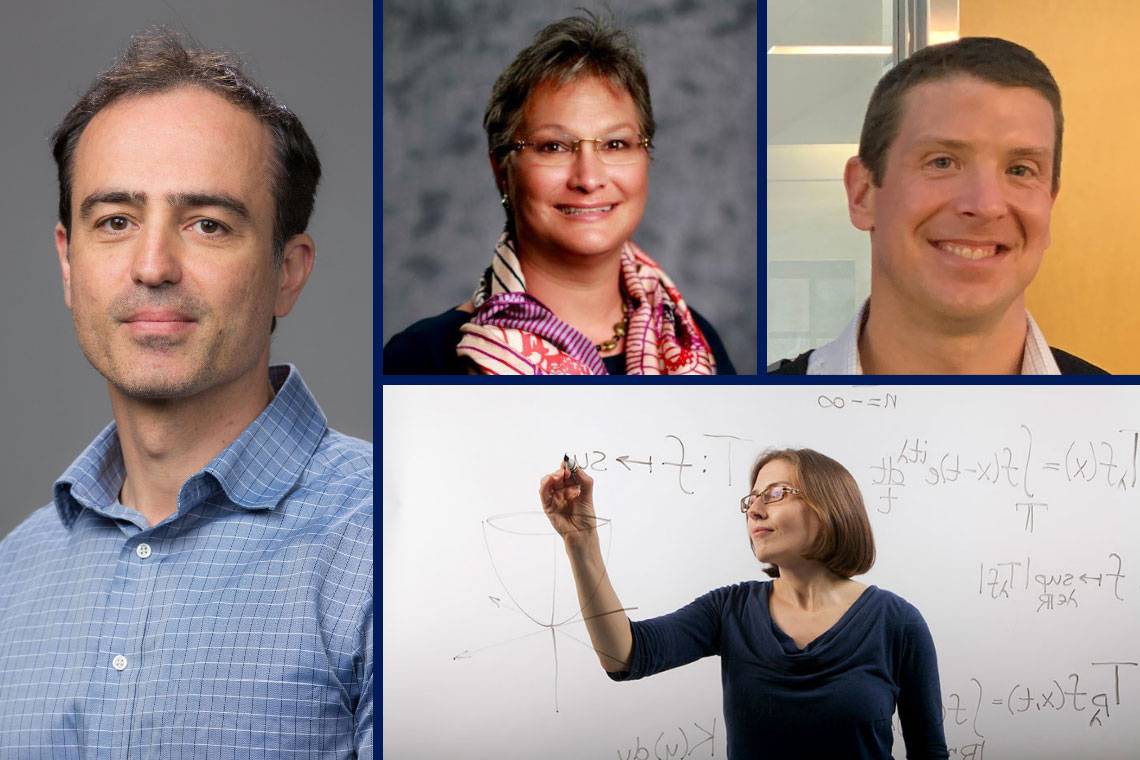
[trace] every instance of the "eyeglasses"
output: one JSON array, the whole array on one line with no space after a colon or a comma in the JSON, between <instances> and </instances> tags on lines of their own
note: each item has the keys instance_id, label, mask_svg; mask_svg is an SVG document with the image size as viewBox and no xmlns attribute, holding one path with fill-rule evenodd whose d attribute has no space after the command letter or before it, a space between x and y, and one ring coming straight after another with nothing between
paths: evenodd
<instances>
[{"instance_id":1,"label":"eyeglasses","mask_svg":"<svg viewBox=\"0 0 1140 760\"><path fill-rule=\"evenodd\" d=\"M597 138L572 138L564 136L556 138L541 137L528 140L520 140L510 144L504 149L508 152L513 151L525 152L529 161L541 166L563 167L571 165L580 149L582 143L594 143L594 153L603 164L611 166L629 165L639 163L650 149L651 145L649 138L640 136Z\"/></svg>"},{"instance_id":2,"label":"eyeglasses","mask_svg":"<svg viewBox=\"0 0 1140 760\"><path fill-rule=\"evenodd\" d=\"M770 486L762 492L758 493L753 492L740 499L740 507L742 513L746 513L757 498L764 504L769 504L781 501L790 494L801 495L803 492L799 489L787 485L779 484L775 484Z\"/></svg>"}]
</instances>

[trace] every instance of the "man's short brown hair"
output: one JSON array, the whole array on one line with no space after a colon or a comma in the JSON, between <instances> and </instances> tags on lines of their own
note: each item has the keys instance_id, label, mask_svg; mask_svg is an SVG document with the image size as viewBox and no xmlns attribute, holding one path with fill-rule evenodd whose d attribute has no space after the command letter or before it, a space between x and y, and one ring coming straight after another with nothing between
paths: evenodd
<instances>
[{"instance_id":1,"label":"man's short brown hair","mask_svg":"<svg viewBox=\"0 0 1140 760\"><path fill-rule=\"evenodd\" d=\"M297 116L244 73L238 59L230 54L204 49L164 28L154 28L135 35L121 57L107 70L100 74L80 99L68 112L52 136L53 155L57 164L59 191L59 221L70 236L73 163L78 141L85 127L98 112L124 97L161 93L185 85L198 86L253 114L271 132L273 149L268 169L275 206L273 233L274 264L280 266L286 240L305 231L314 206L316 189L321 173L321 166L313 144Z\"/></svg>"},{"instance_id":2,"label":"man's short brown hair","mask_svg":"<svg viewBox=\"0 0 1140 760\"><path fill-rule=\"evenodd\" d=\"M960 76L970 76L1003 87L1029 87L1041 95L1052 105L1055 123L1055 134L1052 179L1052 190L1055 194L1059 187L1063 129L1063 119L1060 90L1048 67L1027 48L1003 39L986 37L966 37L958 40L921 49L886 73L876 86L870 99L863 124L859 147L859 158L870 173L874 185L881 186L885 175L888 149L899 132L906 93L918 84Z\"/></svg>"},{"instance_id":3,"label":"man's short brown hair","mask_svg":"<svg viewBox=\"0 0 1140 760\"><path fill-rule=\"evenodd\" d=\"M785 461L792 467L794 482L790 484L803 491L800 497L808 505L819 520L820 530L815 542L803 555L805 559L816 560L841 577L848 578L866 573L873 565L875 558L874 540L861 492L852 474L837 461L812 449L770 449L759 456L751 470L750 484L754 484L759 471L768 463L777 460ZM773 564L764 568L769 577L779 577L779 568Z\"/></svg>"}]
</instances>

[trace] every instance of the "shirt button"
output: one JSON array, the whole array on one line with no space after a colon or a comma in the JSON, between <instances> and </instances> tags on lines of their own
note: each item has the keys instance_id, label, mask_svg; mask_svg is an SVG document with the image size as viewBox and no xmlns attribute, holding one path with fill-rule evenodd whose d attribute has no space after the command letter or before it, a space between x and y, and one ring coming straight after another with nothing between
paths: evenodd
<instances>
[{"instance_id":1,"label":"shirt button","mask_svg":"<svg viewBox=\"0 0 1140 760\"><path fill-rule=\"evenodd\" d=\"M116 655L112 661L112 665L115 670L120 671L125 670L128 664L128 661L126 657L122 655Z\"/></svg>"},{"instance_id":2,"label":"shirt button","mask_svg":"<svg viewBox=\"0 0 1140 760\"><path fill-rule=\"evenodd\" d=\"M151 556L152 552L150 545L146 543L141 543L136 546L135 554L141 559L146 559Z\"/></svg>"}]
</instances>

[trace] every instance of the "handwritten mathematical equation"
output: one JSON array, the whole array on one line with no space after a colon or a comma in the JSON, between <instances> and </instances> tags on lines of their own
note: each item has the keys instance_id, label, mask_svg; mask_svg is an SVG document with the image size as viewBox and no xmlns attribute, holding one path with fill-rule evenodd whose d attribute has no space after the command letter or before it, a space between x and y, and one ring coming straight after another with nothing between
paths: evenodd
<instances>
[{"instance_id":1,"label":"handwritten mathematical equation","mask_svg":"<svg viewBox=\"0 0 1140 760\"><path fill-rule=\"evenodd\" d=\"M1032 428L1022 424L1012 444L970 452L932 449L928 440L918 436L905 438L901 444L870 467L875 488L873 504L880 513L891 514L910 487L944 488L967 484L985 484L1014 494L1012 508L1025 532L1033 533L1038 522L1049 509L1050 503L1038 495L1040 483L1058 479L1113 491L1127 491L1136 489L1140 454L1140 430L1120 429L1107 439L1070 440L1045 454L1036 449Z\"/></svg>"},{"instance_id":2,"label":"handwritten mathematical equation","mask_svg":"<svg viewBox=\"0 0 1140 760\"><path fill-rule=\"evenodd\" d=\"M609 452L597 449L568 453L575 465L591 472L605 472L609 471L675 478L677 488L685 495L693 495L695 487L715 479L717 484L731 486L740 479L732 458L739 448L736 444L752 440L738 435L704 433L696 440L685 441L679 436L670 434L663 437L661 449L654 452L627 452L611 457Z\"/></svg>"},{"instance_id":3,"label":"handwritten mathematical equation","mask_svg":"<svg viewBox=\"0 0 1140 760\"><path fill-rule=\"evenodd\" d=\"M1036 597L1037 612L1080 607L1080 595L1100 593L1118 601L1123 601L1121 580L1127 576L1122 573L1123 561L1118 553L1109 553L1106 564L1093 568L1045 566L1039 561L1035 564L1032 557L1027 556L1024 560L979 563L978 595L992 600L1007 599L1025 590Z\"/></svg>"},{"instance_id":4,"label":"handwritten mathematical equation","mask_svg":"<svg viewBox=\"0 0 1140 760\"><path fill-rule=\"evenodd\" d=\"M948 693L943 700L944 727L949 731L955 727L970 731L978 746L972 748L975 754L966 754L962 751L972 746L968 743L959 745L959 757L981 757L989 721L1001 719L1016 719L1027 714L1057 714L1078 715L1091 727L1102 727L1117 714L1121 705L1121 679L1135 677L1138 661L1104 660L1090 662L1091 671L1087 673L1068 673L1051 679L1028 682L1016 682L1006 688L984 687L979 679L971 678L966 688ZM1091 688L1087 685L1090 681L1097 684Z\"/></svg>"},{"instance_id":5,"label":"handwritten mathematical equation","mask_svg":"<svg viewBox=\"0 0 1140 760\"><path fill-rule=\"evenodd\" d=\"M954 745L948 741L948 757L952 759L963 760L984 760L985 739L980 739L976 741L967 741L960 745Z\"/></svg>"},{"instance_id":6,"label":"handwritten mathematical equation","mask_svg":"<svg viewBox=\"0 0 1140 760\"><path fill-rule=\"evenodd\" d=\"M687 758L696 758L715 757L717 721L714 716L709 730L694 722L689 729L679 726L674 730L660 732L651 745L643 744L640 736L636 737L633 747L617 750L618 760L683 760Z\"/></svg>"},{"instance_id":7,"label":"handwritten mathematical equation","mask_svg":"<svg viewBox=\"0 0 1140 760\"><path fill-rule=\"evenodd\" d=\"M819 408L831 410L858 409L862 408L891 410L897 409L898 401L897 394L886 392L873 391L866 394L821 394L817 396L816 403Z\"/></svg>"}]
</instances>

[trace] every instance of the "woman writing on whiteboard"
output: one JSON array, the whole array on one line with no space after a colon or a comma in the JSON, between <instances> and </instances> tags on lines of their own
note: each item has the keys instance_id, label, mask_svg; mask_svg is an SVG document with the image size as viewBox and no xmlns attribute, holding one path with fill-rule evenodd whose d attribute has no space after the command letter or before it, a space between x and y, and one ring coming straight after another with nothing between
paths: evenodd
<instances>
[{"instance_id":1,"label":"woman writing on whiteboard","mask_svg":"<svg viewBox=\"0 0 1140 760\"><path fill-rule=\"evenodd\" d=\"M766 451L752 467L752 489L741 501L753 554L763 563L771 582L749 581L717 589L668 615L634 623L628 619L607 576L595 527L591 477L563 466L541 481L540 496L546 515L565 543L590 638L604 670L615 680L637 679L714 654L720 655L729 758L891 758L893 713L898 710L908 758L948 758L943 731L936 654L926 623L914 606L888 591L851 580L872 567L875 551L868 518L856 481L841 464L809 448Z\"/></svg>"}]
</instances>

